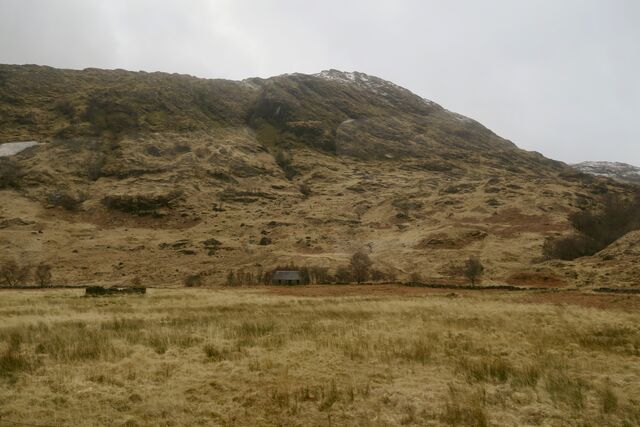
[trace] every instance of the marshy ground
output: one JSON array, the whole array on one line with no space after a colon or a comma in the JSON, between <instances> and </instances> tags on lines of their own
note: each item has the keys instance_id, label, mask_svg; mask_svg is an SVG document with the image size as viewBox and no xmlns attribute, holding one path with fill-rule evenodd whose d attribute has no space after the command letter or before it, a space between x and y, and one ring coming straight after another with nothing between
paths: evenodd
<instances>
[{"instance_id":1,"label":"marshy ground","mask_svg":"<svg viewBox=\"0 0 640 427\"><path fill-rule=\"evenodd\" d=\"M80 290L0 291L0 424L25 423L51 426L134 425L334 425L451 425L640 426L640 297L542 292L457 292L389 286L313 286L301 288L199 289L150 289L146 296L85 298Z\"/></svg>"}]
</instances>

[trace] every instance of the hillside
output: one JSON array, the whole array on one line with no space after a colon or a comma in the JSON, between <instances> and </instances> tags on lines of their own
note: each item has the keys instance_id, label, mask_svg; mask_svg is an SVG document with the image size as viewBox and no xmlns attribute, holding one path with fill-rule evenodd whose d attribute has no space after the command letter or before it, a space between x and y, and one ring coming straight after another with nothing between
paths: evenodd
<instances>
[{"instance_id":1,"label":"hillside","mask_svg":"<svg viewBox=\"0 0 640 427\"><path fill-rule=\"evenodd\" d=\"M633 166L628 164L618 162L590 161L573 165L573 167L584 173L611 178L623 182L636 184L640 184L640 167Z\"/></svg>"},{"instance_id":2,"label":"hillside","mask_svg":"<svg viewBox=\"0 0 640 427\"><path fill-rule=\"evenodd\" d=\"M0 258L50 262L59 281L70 283L126 283L138 276L145 284L180 284L189 275L200 274L206 283L221 283L229 270L257 271L292 262L334 269L345 264L354 250L367 250L379 269L405 279L415 271L428 278L455 279L452 268L472 254L480 256L486 267L485 281L577 284L571 271L538 265L544 239L571 232L568 214L582 208L595 206L603 193L626 193L627 187L579 173L563 164L520 149L470 118L462 117L387 81L360 73L346 73L332 70L313 75L295 74L241 81L209 80L182 75L89 69L83 71L59 70L47 67L1 65L0 70L0 143L35 141L43 143L4 159L1 168L11 162L17 173L0 192Z\"/></svg>"}]
</instances>

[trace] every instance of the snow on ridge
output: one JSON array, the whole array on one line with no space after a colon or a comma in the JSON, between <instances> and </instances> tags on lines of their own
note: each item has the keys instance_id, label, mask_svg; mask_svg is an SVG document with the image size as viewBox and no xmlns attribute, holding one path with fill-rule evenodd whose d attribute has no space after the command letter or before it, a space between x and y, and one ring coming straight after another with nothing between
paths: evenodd
<instances>
[{"instance_id":1,"label":"snow on ridge","mask_svg":"<svg viewBox=\"0 0 640 427\"><path fill-rule=\"evenodd\" d=\"M586 161L572 166L582 172L597 176L602 176L611 178L615 178L623 180L630 180L637 181L640 176L640 167L638 167L624 163L619 162L597 161Z\"/></svg>"},{"instance_id":2,"label":"snow on ridge","mask_svg":"<svg viewBox=\"0 0 640 427\"><path fill-rule=\"evenodd\" d=\"M346 72L333 69L325 70L312 76L344 84L354 85L368 90L379 95L385 96L389 96L391 91L399 91L414 95L411 91L392 82L380 78L356 71L352 72ZM421 98L424 103L431 106L439 106L434 102L425 98Z\"/></svg>"},{"instance_id":3,"label":"snow on ridge","mask_svg":"<svg viewBox=\"0 0 640 427\"><path fill-rule=\"evenodd\" d=\"M313 75L313 76L345 84L355 84L372 89L392 88L395 89L409 92L408 90L392 82L380 78L356 71L352 72L345 72L333 69L329 70L325 70L319 73Z\"/></svg>"}]
</instances>

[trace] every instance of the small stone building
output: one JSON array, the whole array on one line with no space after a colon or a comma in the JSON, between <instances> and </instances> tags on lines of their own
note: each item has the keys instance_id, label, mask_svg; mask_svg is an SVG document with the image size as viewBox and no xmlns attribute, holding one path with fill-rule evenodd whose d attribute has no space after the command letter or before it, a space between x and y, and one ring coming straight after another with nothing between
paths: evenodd
<instances>
[{"instance_id":1,"label":"small stone building","mask_svg":"<svg viewBox=\"0 0 640 427\"><path fill-rule=\"evenodd\" d=\"M302 284L302 275L300 271L275 271L272 276L271 282L275 285L297 285Z\"/></svg>"}]
</instances>

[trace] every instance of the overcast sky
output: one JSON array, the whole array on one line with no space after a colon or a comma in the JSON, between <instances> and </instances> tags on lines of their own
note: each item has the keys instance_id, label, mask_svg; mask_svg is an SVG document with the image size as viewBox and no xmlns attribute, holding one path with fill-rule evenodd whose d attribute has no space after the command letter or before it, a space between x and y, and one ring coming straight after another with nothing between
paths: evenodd
<instances>
[{"instance_id":1,"label":"overcast sky","mask_svg":"<svg viewBox=\"0 0 640 427\"><path fill-rule=\"evenodd\" d=\"M640 0L387 0L325 0L321 1L277 0L0 0L0 63L33 63L68 68L98 67L186 73L202 77L242 78L295 72L314 73L328 68L363 72L388 79L438 103L448 109L472 117L520 146L564 161L605 160L640 164Z\"/></svg>"}]
</instances>

